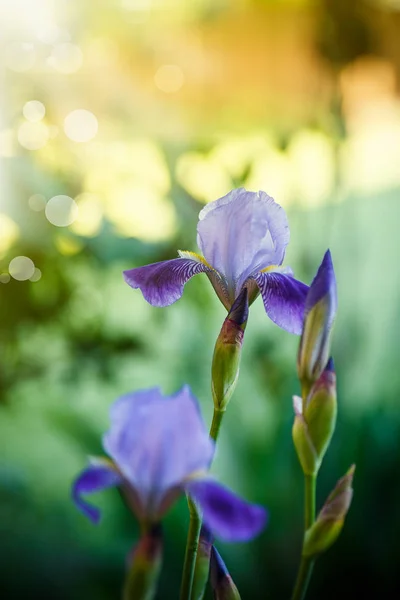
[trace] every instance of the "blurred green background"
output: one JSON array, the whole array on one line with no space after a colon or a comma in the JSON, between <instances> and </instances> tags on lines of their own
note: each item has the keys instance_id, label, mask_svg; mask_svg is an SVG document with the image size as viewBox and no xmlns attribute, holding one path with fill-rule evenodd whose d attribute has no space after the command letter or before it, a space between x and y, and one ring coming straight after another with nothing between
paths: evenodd
<instances>
[{"instance_id":1,"label":"blurred green background","mask_svg":"<svg viewBox=\"0 0 400 600\"><path fill-rule=\"evenodd\" d=\"M285 263L294 267L296 276L309 284L327 247L331 249L337 274L339 305L333 348L338 377L339 415L336 432L319 476L318 505L353 462L357 464L354 501L339 542L317 563L308 598L312 600L355 597L395 598L400 592L399 556L400 518L400 277L399 273L400 175L400 0L78 0L1 0L0 5L0 196L0 592L1 598L118 599L126 557L137 537L137 526L114 490L94 498L104 510L101 524L94 528L70 502L71 481L90 456L102 453L100 436L108 426L108 407L121 393L158 384L169 394L188 382L198 397L207 423L211 419L210 366L214 343L225 314L205 276L189 281L182 300L167 309L154 309L122 281L122 270L176 256L177 248L196 250L196 221L201 206L240 185L272 194L288 213L292 236ZM225 419L213 472L237 492L270 508L270 526L255 542L219 546L244 599L289 598L298 563L302 531L302 475L291 442L292 394L298 392L295 363L298 340L268 321L260 299L252 307L244 345L240 382ZM158 599L177 599L188 519L183 498L165 520L165 560Z\"/></svg>"}]
</instances>

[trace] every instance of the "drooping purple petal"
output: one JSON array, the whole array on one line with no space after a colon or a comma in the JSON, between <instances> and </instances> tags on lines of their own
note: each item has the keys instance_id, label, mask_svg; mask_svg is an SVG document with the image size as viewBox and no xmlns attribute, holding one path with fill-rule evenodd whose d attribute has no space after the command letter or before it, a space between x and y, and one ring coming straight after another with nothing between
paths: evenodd
<instances>
[{"instance_id":1,"label":"drooping purple petal","mask_svg":"<svg viewBox=\"0 0 400 600\"><path fill-rule=\"evenodd\" d=\"M246 279L255 272L271 265L278 265L282 263L290 235L287 219L284 209L274 202L273 198L262 192L249 192L242 188L233 191L222 198L205 206L199 216L197 243L209 264L225 277L232 303Z\"/></svg>"},{"instance_id":2,"label":"drooping purple petal","mask_svg":"<svg viewBox=\"0 0 400 600\"><path fill-rule=\"evenodd\" d=\"M289 332L297 335L301 334L302 330L306 298L308 289L307 285L286 274L274 272L264 273L259 272L254 278L260 290L263 300L265 309L270 319L280 327Z\"/></svg>"},{"instance_id":3,"label":"drooping purple petal","mask_svg":"<svg viewBox=\"0 0 400 600\"><path fill-rule=\"evenodd\" d=\"M184 286L188 280L197 274L208 271L209 267L200 261L187 258L178 258L156 263L124 271L124 280L134 289L140 288L144 297L152 306L159 307L167 306L177 301L182 295Z\"/></svg>"},{"instance_id":4,"label":"drooping purple petal","mask_svg":"<svg viewBox=\"0 0 400 600\"><path fill-rule=\"evenodd\" d=\"M100 510L82 498L83 495L94 493L110 487L114 487L122 484L122 478L110 461L99 458L92 461L92 463L78 476L73 485L72 492L72 498L76 505L81 511L86 516L94 523L98 523L100 516Z\"/></svg>"},{"instance_id":5,"label":"drooping purple petal","mask_svg":"<svg viewBox=\"0 0 400 600\"><path fill-rule=\"evenodd\" d=\"M106 451L113 459L124 476L136 490L143 505L149 513L156 514L160 507L167 508L164 501L167 496L175 497L174 488L181 485L182 481L194 472L208 469L214 452L214 444L210 438L202 420L197 402L187 385L174 395L165 398L158 388L132 393L120 398L113 406L111 412L111 427L103 438L103 445Z\"/></svg>"},{"instance_id":6,"label":"drooping purple petal","mask_svg":"<svg viewBox=\"0 0 400 600\"><path fill-rule=\"evenodd\" d=\"M185 483L185 488L196 503L201 508L204 524L217 537L227 542L240 541L246 541L254 537L262 530L266 523L267 515L265 509L260 506L246 502L222 485L210 478L196 478Z\"/></svg>"}]
</instances>

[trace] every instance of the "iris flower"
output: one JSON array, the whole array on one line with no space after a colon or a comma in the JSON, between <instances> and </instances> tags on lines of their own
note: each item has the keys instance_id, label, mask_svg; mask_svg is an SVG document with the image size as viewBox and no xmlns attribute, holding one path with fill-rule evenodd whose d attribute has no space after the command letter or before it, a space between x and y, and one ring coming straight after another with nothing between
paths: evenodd
<instances>
[{"instance_id":1,"label":"iris flower","mask_svg":"<svg viewBox=\"0 0 400 600\"><path fill-rule=\"evenodd\" d=\"M124 272L125 281L133 288L141 290L145 299L153 306L162 307L172 304L182 296L184 286L189 279L200 273L206 273L223 305L229 311L242 290L247 287L250 305L261 292L266 312L271 320L288 332L300 335L302 327L307 286L294 278L290 267L281 267L290 235L286 214L283 208L264 192L250 192L240 188L232 191L225 196L205 206L200 212L197 230L197 243L203 255L188 251L179 251L178 258L132 269Z\"/></svg>"},{"instance_id":2,"label":"iris flower","mask_svg":"<svg viewBox=\"0 0 400 600\"><path fill-rule=\"evenodd\" d=\"M216 447L209 436L201 417L197 403L189 388L185 387L173 396L164 397L158 387L129 394L117 400L111 409L111 427L103 438L103 446L110 459L92 459L89 465L78 477L73 486L73 499L80 510L94 522L98 522L100 515L99 510L85 500L83 496L106 488L119 486L129 506L141 524L147 526L157 524L178 497L185 492L191 496L202 514L204 522L214 535L226 541L246 541L260 532L266 522L266 512L262 507L245 502L210 476L208 472Z\"/></svg>"}]
</instances>

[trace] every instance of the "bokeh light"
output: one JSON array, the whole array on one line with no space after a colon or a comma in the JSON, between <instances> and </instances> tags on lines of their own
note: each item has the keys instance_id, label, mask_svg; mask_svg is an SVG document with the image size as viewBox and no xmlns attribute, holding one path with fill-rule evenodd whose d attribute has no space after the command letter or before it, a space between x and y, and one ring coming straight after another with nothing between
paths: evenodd
<instances>
[{"instance_id":1,"label":"bokeh light","mask_svg":"<svg viewBox=\"0 0 400 600\"><path fill-rule=\"evenodd\" d=\"M35 270L35 266L32 260L25 256L18 256L13 258L9 264L9 272L11 276L15 279L19 281L24 281L30 279L34 274Z\"/></svg>"},{"instance_id":2,"label":"bokeh light","mask_svg":"<svg viewBox=\"0 0 400 600\"><path fill-rule=\"evenodd\" d=\"M49 138L49 129L42 121L34 122L28 122L21 123L18 130L18 140L21 146L29 150L37 150L44 147L47 143Z\"/></svg>"},{"instance_id":3,"label":"bokeh light","mask_svg":"<svg viewBox=\"0 0 400 600\"><path fill-rule=\"evenodd\" d=\"M68 138L75 142L81 143L90 141L92 139L96 136L98 129L98 123L97 119L93 113L84 109L78 109L69 113L64 120L64 131Z\"/></svg>"},{"instance_id":4,"label":"bokeh light","mask_svg":"<svg viewBox=\"0 0 400 600\"><path fill-rule=\"evenodd\" d=\"M4 253L15 244L19 237L20 233L20 229L16 222L12 218L5 214L0 213L0 255Z\"/></svg>"},{"instance_id":5,"label":"bokeh light","mask_svg":"<svg viewBox=\"0 0 400 600\"><path fill-rule=\"evenodd\" d=\"M43 195L39 194L33 194L33 195L29 197L28 202L29 207L34 211L37 212L44 210L46 205L46 199Z\"/></svg>"},{"instance_id":6,"label":"bokeh light","mask_svg":"<svg viewBox=\"0 0 400 600\"><path fill-rule=\"evenodd\" d=\"M10 275L7 273L1 273L0 276L0 283L6 284L7 283L10 281Z\"/></svg>"},{"instance_id":7,"label":"bokeh light","mask_svg":"<svg viewBox=\"0 0 400 600\"><path fill-rule=\"evenodd\" d=\"M45 107L42 102L35 100L26 102L23 108L23 114L26 119L31 122L37 122L41 120L45 115Z\"/></svg>"},{"instance_id":8,"label":"bokeh light","mask_svg":"<svg viewBox=\"0 0 400 600\"><path fill-rule=\"evenodd\" d=\"M42 275L41 269L35 268L33 273L29 278L30 281L35 282L39 281L41 279Z\"/></svg>"},{"instance_id":9,"label":"bokeh light","mask_svg":"<svg viewBox=\"0 0 400 600\"><path fill-rule=\"evenodd\" d=\"M163 65L158 68L154 76L155 85L162 91L166 93L174 93L180 90L184 83L184 75L182 69L178 65L170 64L166 64L168 65Z\"/></svg>"},{"instance_id":10,"label":"bokeh light","mask_svg":"<svg viewBox=\"0 0 400 600\"><path fill-rule=\"evenodd\" d=\"M45 215L49 222L58 227L65 227L72 224L78 216L79 210L77 204L71 197L64 195L58 195L49 199L45 208Z\"/></svg>"},{"instance_id":11,"label":"bokeh light","mask_svg":"<svg viewBox=\"0 0 400 600\"><path fill-rule=\"evenodd\" d=\"M57 44L53 49L52 53L48 59L48 64L61 73L68 74L76 72L82 66L83 60L83 53L79 47L71 43L64 43L60 44Z\"/></svg>"}]
</instances>

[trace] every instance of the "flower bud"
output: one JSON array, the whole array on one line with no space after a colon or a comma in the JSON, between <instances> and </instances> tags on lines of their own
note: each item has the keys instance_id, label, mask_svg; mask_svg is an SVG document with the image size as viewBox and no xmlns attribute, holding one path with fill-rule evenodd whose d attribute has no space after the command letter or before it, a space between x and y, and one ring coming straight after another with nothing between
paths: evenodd
<instances>
[{"instance_id":1,"label":"flower bud","mask_svg":"<svg viewBox=\"0 0 400 600\"><path fill-rule=\"evenodd\" d=\"M131 557L129 569L126 577L123 595L123 600L151 600L155 597L157 583L161 567L162 557L162 534L161 527L159 524L153 526L147 531L142 536L134 550Z\"/></svg>"},{"instance_id":2,"label":"flower bud","mask_svg":"<svg viewBox=\"0 0 400 600\"><path fill-rule=\"evenodd\" d=\"M210 531L202 524L199 540L196 562L191 595L191 600L202 600L204 596L206 585L209 577L211 552L213 541L213 537Z\"/></svg>"},{"instance_id":3,"label":"flower bud","mask_svg":"<svg viewBox=\"0 0 400 600\"><path fill-rule=\"evenodd\" d=\"M332 359L330 359L319 379L314 385L305 401L297 396L293 397L295 419L292 432L294 444L304 473L308 475L315 474L318 470L331 439L335 428L337 411L336 388L336 377Z\"/></svg>"},{"instance_id":4,"label":"flower bud","mask_svg":"<svg viewBox=\"0 0 400 600\"><path fill-rule=\"evenodd\" d=\"M303 400L307 396L312 386L319 378L327 362L330 352L330 338L337 308L337 295L335 274L329 249L325 255L307 294L305 306L303 329L300 342L297 363L298 375L301 383Z\"/></svg>"},{"instance_id":5,"label":"flower bud","mask_svg":"<svg viewBox=\"0 0 400 600\"><path fill-rule=\"evenodd\" d=\"M236 299L223 324L215 346L212 365L212 392L215 408L220 411L224 411L235 389L238 377L243 339L248 316L248 295L247 288L244 288Z\"/></svg>"},{"instance_id":6,"label":"flower bud","mask_svg":"<svg viewBox=\"0 0 400 600\"><path fill-rule=\"evenodd\" d=\"M240 600L240 594L230 575L222 558L214 546L212 545L210 567L210 580L213 591L214 600Z\"/></svg>"},{"instance_id":7,"label":"flower bud","mask_svg":"<svg viewBox=\"0 0 400 600\"><path fill-rule=\"evenodd\" d=\"M353 464L346 474L337 483L334 489L328 497L315 522L306 532L303 547L303 556L312 557L325 551L336 541L343 527L345 518L351 503L353 492L352 485L355 468Z\"/></svg>"}]
</instances>

